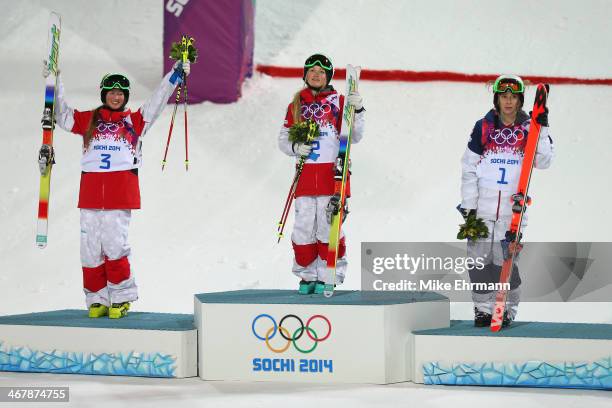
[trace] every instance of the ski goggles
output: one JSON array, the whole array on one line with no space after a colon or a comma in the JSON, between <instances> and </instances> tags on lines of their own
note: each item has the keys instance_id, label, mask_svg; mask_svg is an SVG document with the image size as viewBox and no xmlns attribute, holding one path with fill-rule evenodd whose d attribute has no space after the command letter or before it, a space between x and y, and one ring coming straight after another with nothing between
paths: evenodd
<instances>
[{"instance_id":1,"label":"ski goggles","mask_svg":"<svg viewBox=\"0 0 612 408\"><path fill-rule=\"evenodd\" d=\"M328 58L323 55L319 54L317 54L308 58L305 62L304 67L307 69L312 67L316 65L318 65L325 70L329 71L333 69L332 63L331 62Z\"/></svg>"},{"instance_id":2,"label":"ski goggles","mask_svg":"<svg viewBox=\"0 0 612 408\"><path fill-rule=\"evenodd\" d=\"M508 91L512 92L514 94L524 93L524 84L520 81L513 78L503 78L495 81L493 88L494 93L504 93Z\"/></svg>"},{"instance_id":3,"label":"ski goggles","mask_svg":"<svg viewBox=\"0 0 612 408\"><path fill-rule=\"evenodd\" d=\"M130 90L130 83L128 79L124 75L118 74L107 74L102 80L100 86L101 89L109 90L117 88L123 90Z\"/></svg>"}]
</instances>

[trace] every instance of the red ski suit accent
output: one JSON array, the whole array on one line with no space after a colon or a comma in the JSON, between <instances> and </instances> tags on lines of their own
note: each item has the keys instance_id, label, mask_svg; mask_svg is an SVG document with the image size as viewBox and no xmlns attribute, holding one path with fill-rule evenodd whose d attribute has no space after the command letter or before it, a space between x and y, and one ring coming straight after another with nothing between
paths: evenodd
<instances>
[{"instance_id":1,"label":"red ski suit accent","mask_svg":"<svg viewBox=\"0 0 612 408\"><path fill-rule=\"evenodd\" d=\"M136 170L121 170L123 171L99 172L82 172L81 176L79 200L78 207L89 209L139 209L141 205L138 176ZM141 111L133 112L127 110L122 112L112 111L102 107L99 111L100 118L106 122L123 122L129 117L135 137L140 137L145 125ZM70 132L85 136L92 118L94 111L86 111L82 112L74 110L74 125Z\"/></svg>"},{"instance_id":2,"label":"red ski suit accent","mask_svg":"<svg viewBox=\"0 0 612 408\"><path fill-rule=\"evenodd\" d=\"M328 195L334 195L334 161L321 161L313 162L309 160L304 165L296 190L295 197L305 196ZM337 97L339 103L319 118L315 118L320 127L326 126L332 128L334 134L330 136L338 140L342 119L342 109L344 102L344 96L338 94L335 90L323 91L315 95L309 88L305 88L300 93L301 107L310 106L317 103L320 107L325 104L329 104L330 97ZM294 124L293 115L293 104L289 104L285 120L285 127L289 128ZM346 188L347 196L350 197L350 176L348 176ZM336 159L338 151L336 146L336 151L328 155ZM302 120L310 119L303 114L301 116Z\"/></svg>"}]
</instances>

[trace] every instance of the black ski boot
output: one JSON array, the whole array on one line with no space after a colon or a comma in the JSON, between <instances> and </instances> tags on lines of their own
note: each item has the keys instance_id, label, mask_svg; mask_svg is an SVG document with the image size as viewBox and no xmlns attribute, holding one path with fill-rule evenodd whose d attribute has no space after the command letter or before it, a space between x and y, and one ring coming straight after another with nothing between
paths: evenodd
<instances>
[{"instance_id":1,"label":"black ski boot","mask_svg":"<svg viewBox=\"0 0 612 408\"><path fill-rule=\"evenodd\" d=\"M489 327L491 324L492 315L488 313L480 311L476 308L474 308L475 317L474 320L474 326L477 327Z\"/></svg>"},{"instance_id":2,"label":"black ski boot","mask_svg":"<svg viewBox=\"0 0 612 408\"><path fill-rule=\"evenodd\" d=\"M507 311L505 311L503 316L502 327L506 327L510 326L513 320L510 318Z\"/></svg>"}]
</instances>

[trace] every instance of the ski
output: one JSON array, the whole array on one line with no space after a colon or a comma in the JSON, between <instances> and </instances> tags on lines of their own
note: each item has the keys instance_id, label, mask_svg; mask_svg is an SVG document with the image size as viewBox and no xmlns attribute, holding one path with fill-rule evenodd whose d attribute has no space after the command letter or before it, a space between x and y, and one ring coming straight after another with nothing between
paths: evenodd
<instances>
[{"instance_id":1,"label":"ski","mask_svg":"<svg viewBox=\"0 0 612 408\"><path fill-rule=\"evenodd\" d=\"M296 170L284 207L283 212L277 226L277 232L278 238L277 243L280 243L281 238L283 237L283 233L292 203L295 198L295 194L297 187L303 168L308 156L301 156L299 161L296 166ZM315 121L308 120L308 129L306 137L306 143L311 144L319 134L319 128Z\"/></svg>"},{"instance_id":2,"label":"ski","mask_svg":"<svg viewBox=\"0 0 612 408\"><path fill-rule=\"evenodd\" d=\"M536 152L540 134L541 126L535 119L545 111L548 93L548 87L543 84L538 84L534 105L531 115L530 127L527 138L517 191L512 197L512 217L510 226L502 243L504 254L504 260L500 277L500 282L504 287L509 283L513 268L515 258L522 248L521 240L522 236L521 230L523 217L527 206L531 203L528 195L528 191L535 160ZM496 295L495 305L492 316L490 329L494 332L500 331L502 327L506 306L507 290L499 290Z\"/></svg>"},{"instance_id":3,"label":"ski","mask_svg":"<svg viewBox=\"0 0 612 408\"><path fill-rule=\"evenodd\" d=\"M338 156L335 163L334 186L334 194L336 205L333 210L328 243L327 265L327 269L331 278L331 282L325 282L324 291L324 296L329 297L333 296L336 278L336 268L342 223L344 215L346 199L346 187L350 163L350 152L355 112L354 107L349 105L345 100L342 119L342 125L339 138L340 143ZM355 67L349 64L346 69L346 97L352 92L357 90L361 67Z\"/></svg>"},{"instance_id":4,"label":"ski","mask_svg":"<svg viewBox=\"0 0 612 408\"><path fill-rule=\"evenodd\" d=\"M55 106L59 56L59 50L61 26L61 19L59 15L53 12L50 15L48 29L48 51L46 57L50 74L47 76L45 86L45 97L42 121L43 138L38 160L40 173L40 182L36 245L41 249L47 247L48 237L48 216L51 174L54 162L53 133L55 125Z\"/></svg>"}]
</instances>

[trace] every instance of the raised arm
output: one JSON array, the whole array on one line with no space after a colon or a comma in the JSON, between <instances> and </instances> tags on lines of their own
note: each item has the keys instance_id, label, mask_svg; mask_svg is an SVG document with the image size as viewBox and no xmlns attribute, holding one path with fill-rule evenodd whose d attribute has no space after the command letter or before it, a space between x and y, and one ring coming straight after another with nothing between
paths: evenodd
<instances>
[{"instance_id":1,"label":"raised arm","mask_svg":"<svg viewBox=\"0 0 612 408\"><path fill-rule=\"evenodd\" d=\"M183 71L187 76L190 71L190 66L189 62L183 63L177 62L174 67L173 71L166 74L159 85L148 100L140 107L139 111L145 123L145 126L142 134L144 135L162 112L166 105L169 98L175 89L182 81L182 77Z\"/></svg>"},{"instance_id":2,"label":"raised arm","mask_svg":"<svg viewBox=\"0 0 612 408\"><path fill-rule=\"evenodd\" d=\"M74 125L74 109L68 105L65 99L65 93L64 89L63 82L60 75L58 75L55 112L56 124L66 131L71 132Z\"/></svg>"}]
</instances>

